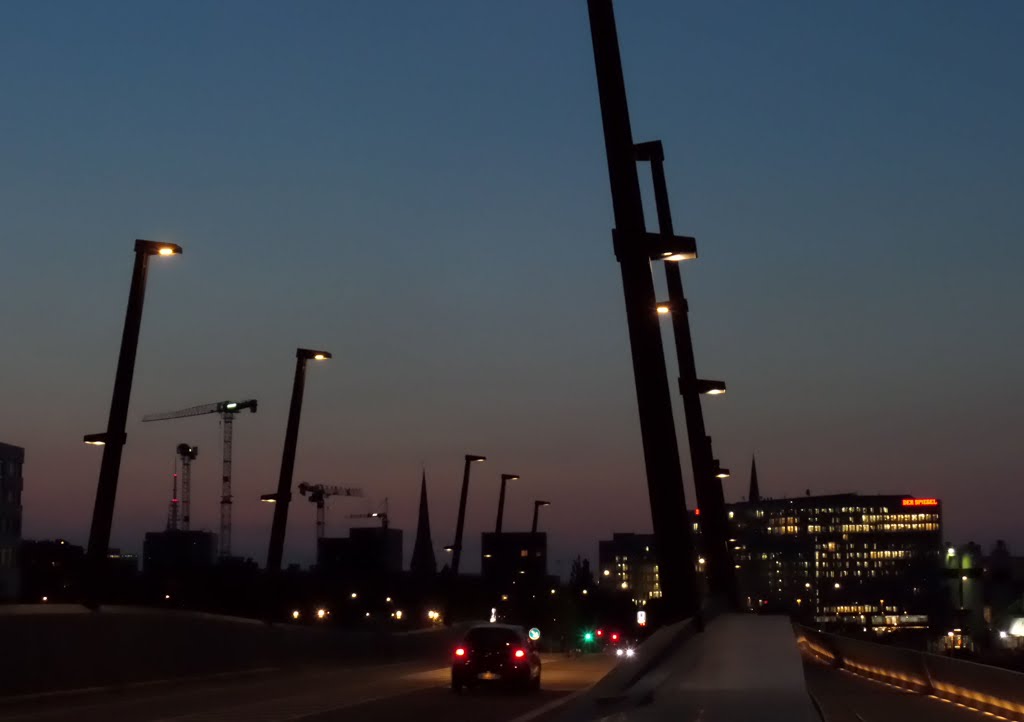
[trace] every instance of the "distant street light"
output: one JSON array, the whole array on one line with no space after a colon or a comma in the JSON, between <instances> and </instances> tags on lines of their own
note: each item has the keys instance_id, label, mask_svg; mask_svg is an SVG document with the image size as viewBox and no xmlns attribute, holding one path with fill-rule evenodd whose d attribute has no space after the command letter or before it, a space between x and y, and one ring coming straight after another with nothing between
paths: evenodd
<instances>
[{"instance_id":1,"label":"distant street light","mask_svg":"<svg viewBox=\"0 0 1024 722\"><path fill-rule=\"evenodd\" d=\"M271 493L267 494L263 494L259 497L261 502L272 503L277 503L278 499L276 493Z\"/></svg>"},{"instance_id":2,"label":"distant street light","mask_svg":"<svg viewBox=\"0 0 1024 722\"><path fill-rule=\"evenodd\" d=\"M309 360L325 360L333 357L329 352L299 348L296 352L296 364L279 479L271 531L266 568L271 573L279 571L281 566L286 529L298 435L302 406L306 367Z\"/></svg>"},{"instance_id":3,"label":"distant street light","mask_svg":"<svg viewBox=\"0 0 1024 722\"><path fill-rule=\"evenodd\" d=\"M720 462L716 459L713 459L713 466L714 476L719 479L729 478L730 474L729 470L720 466Z\"/></svg>"},{"instance_id":4,"label":"distant street light","mask_svg":"<svg viewBox=\"0 0 1024 722\"><path fill-rule=\"evenodd\" d=\"M657 303L656 310L659 315L667 315L671 313L671 307L668 301L662 301Z\"/></svg>"},{"instance_id":5,"label":"distant street light","mask_svg":"<svg viewBox=\"0 0 1024 722\"><path fill-rule=\"evenodd\" d=\"M539 508L550 505L551 501L539 500L535 500L534 503L533 516L531 530L532 535L537 533L538 524Z\"/></svg>"},{"instance_id":6,"label":"distant street light","mask_svg":"<svg viewBox=\"0 0 1024 722\"><path fill-rule=\"evenodd\" d=\"M86 443L104 446L99 474L87 552L87 604L95 608L99 603L110 538L122 454L126 439L126 425L139 337L148 270L149 258L154 255L167 256L183 253L179 245L136 239L134 248L135 256L128 301L106 433L85 438Z\"/></svg>"},{"instance_id":7,"label":"distant street light","mask_svg":"<svg viewBox=\"0 0 1024 722\"><path fill-rule=\"evenodd\" d=\"M506 483L509 481L519 480L520 476L513 474L501 474L501 481L495 530L495 533L501 533L506 492Z\"/></svg>"},{"instance_id":8,"label":"distant street light","mask_svg":"<svg viewBox=\"0 0 1024 722\"><path fill-rule=\"evenodd\" d=\"M453 575L458 575L461 556L466 507L471 463L487 461L485 456L467 454L464 458L464 470L454 543L452 547L453 551L453 557L451 571Z\"/></svg>"}]
</instances>

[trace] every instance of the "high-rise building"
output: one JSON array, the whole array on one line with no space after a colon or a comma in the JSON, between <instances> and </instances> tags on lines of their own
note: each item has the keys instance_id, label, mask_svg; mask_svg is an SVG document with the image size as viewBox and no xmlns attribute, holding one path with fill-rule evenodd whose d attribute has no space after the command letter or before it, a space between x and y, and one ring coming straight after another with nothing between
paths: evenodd
<instances>
[{"instance_id":1,"label":"high-rise building","mask_svg":"<svg viewBox=\"0 0 1024 722\"><path fill-rule=\"evenodd\" d=\"M794 613L820 625L853 624L885 631L900 628L926 626L937 605L936 592L941 588L942 546L941 502L933 498L916 498L904 495L876 495L840 494L750 501L727 506L732 537L730 537L743 603L752 610L769 609ZM699 527L699 516L694 517L695 526Z\"/></svg>"},{"instance_id":2,"label":"high-rise building","mask_svg":"<svg viewBox=\"0 0 1024 722\"><path fill-rule=\"evenodd\" d=\"M19 580L18 549L20 545L22 521L22 513L21 498L23 487L22 469L24 461L24 448L0 442L0 600L12 600L19 596Z\"/></svg>"},{"instance_id":3,"label":"high-rise building","mask_svg":"<svg viewBox=\"0 0 1024 722\"><path fill-rule=\"evenodd\" d=\"M655 553L654 534L614 533L611 540L603 540L599 542L599 568L597 574L597 582L600 587L629 594L636 605L643 606L651 599L660 597L659 568Z\"/></svg>"}]
</instances>

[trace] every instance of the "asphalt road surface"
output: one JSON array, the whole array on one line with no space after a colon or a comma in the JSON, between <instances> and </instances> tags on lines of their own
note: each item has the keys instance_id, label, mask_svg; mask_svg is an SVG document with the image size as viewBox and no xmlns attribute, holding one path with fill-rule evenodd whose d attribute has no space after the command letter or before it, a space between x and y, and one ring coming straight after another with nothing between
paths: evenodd
<instances>
[{"instance_id":1,"label":"asphalt road surface","mask_svg":"<svg viewBox=\"0 0 1024 722\"><path fill-rule=\"evenodd\" d=\"M453 722L543 722L557 714L561 705L573 694L594 684L615 665L615 657L596 655L575 659L554 655L543 657L542 689L539 693L519 694L498 689L482 689L456 695L449 690L449 669L434 661L357 667L312 668L303 672L264 670L185 681L168 681L126 688L17 699L0 700L0 721L15 722L280 722L301 720L306 722L419 720Z\"/></svg>"},{"instance_id":2,"label":"asphalt road surface","mask_svg":"<svg viewBox=\"0 0 1024 722\"><path fill-rule=\"evenodd\" d=\"M926 695L908 691L863 677L844 670L835 670L820 662L805 659L804 668L809 690L818 701L825 715L826 722L907 722L925 719L929 722L976 722L995 719L980 712Z\"/></svg>"}]
</instances>

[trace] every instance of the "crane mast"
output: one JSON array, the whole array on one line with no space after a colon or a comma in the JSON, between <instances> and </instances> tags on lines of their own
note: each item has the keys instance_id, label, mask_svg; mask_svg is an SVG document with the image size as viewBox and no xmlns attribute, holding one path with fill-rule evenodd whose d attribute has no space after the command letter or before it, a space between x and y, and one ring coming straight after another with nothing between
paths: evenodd
<instances>
[{"instance_id":1,"label":"crane mast","mask_svg":"<svg viewBox=\"0 0 1024 722\"><path fill-rule=\"evenodd\" d=\"M182 475L181 486L181 521L180 528L185 531L190 531L191 463L197 458L198 452L198 448L185 443L182 443L177 446L177 453L181 460Z\"/></svg>"},{"instance_id":2,"label":"crane mast","mask_svg":"<svg viewBox=\"0 0 1024 722\"><path fill-rule=\"evenodd\" d=\"M232 458L233 422L235 415L246 409L255 414L257 407L257 401L253 399L242 401L224 401L191 407L177 411L147 415L142 419L144 422L168 420L216 413L220 415L223 429L222 483L220 506L220 530L218 540L219 556L223 559L231 556L232 508L233 499L232 492ZM186 473L183 467L182 474L182 510L183 520L189 518L185 499L189 496L183 491L186 487ZM188 529L187 521L182 528Z\"/></svg>"}]
</instances>

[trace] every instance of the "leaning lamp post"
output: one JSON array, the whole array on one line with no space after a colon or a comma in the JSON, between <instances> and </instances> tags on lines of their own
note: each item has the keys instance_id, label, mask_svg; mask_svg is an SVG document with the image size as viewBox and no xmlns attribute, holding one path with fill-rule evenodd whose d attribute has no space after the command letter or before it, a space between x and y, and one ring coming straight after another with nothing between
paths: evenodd
<instances>
[{"instance_id":1,"label":"leaning lamp post","mask_svg":"<svg viewBox=\"0 0 1024 722\"><path fill-rule=\"evenodd\" d=\"M302 407L306 367L309 360L322 361L333 357L329 352L300 348L296 352L296 364L278 486L276 494L262 495L261 500L274 503L274 511L266 567L271 574L280 570L286 529L298 435Z\"/></svg>"},{"instance_id":2,"label":"leaning lamp post","mask_svg":"<svg viewBox=\"0 0 1024 722\"><path fill-rule=\"evenodd\" d=\"M458 575L461 555L465 516L471 465L474 463L487 461L485 456L467 454L464 458L464 472L461 490L455 537L455 541L453 545L452 574Z\"/></svg>"},{"instance_id":3,"label":"leaning lamp post","mask_svg":"<svg viewBox=\"0 0 1024 722\"><path fill-rule=\"evenodd\" d=\"M531 534L535 535L537 533L538 525L539 509L542 507L549 506L551 502L544 500L534 500L534 506L531 530Z\"/></svg>"},{"instance_id":4,"label":"leaning lamp post","mask_svg":"<svg viewBox=\"0 0 1024 722\"><path fill-rule=\"evenodd\" d=\"M501 474L501 481L495 529L495 533L501 533L503 522L503 516L506 494L506 486L508 481L513 481L521 479L518 475L512 474Z\"/></svg>"},{"instance_id":5,"label":"leaning lamp post","mask_svg":"<svg viewBox=\"0 0 1024 722\"><path fill-rule=\"evenodd\" d=\"M135 258L106 433L85 436L84 442L103 447L103 451L89 536L87 555L87 603L94 608L99 605L103 576L109 545L122 454L126 439L126 423L133 379L150 257L181 255L182 247L173 244L137 239L134 246Z\"/></svg>"}]
</instances>

